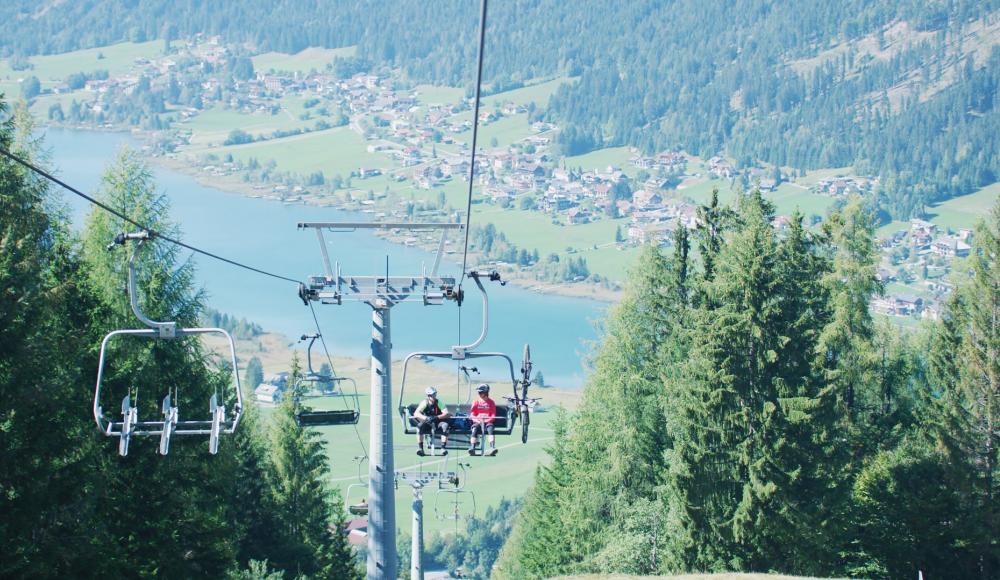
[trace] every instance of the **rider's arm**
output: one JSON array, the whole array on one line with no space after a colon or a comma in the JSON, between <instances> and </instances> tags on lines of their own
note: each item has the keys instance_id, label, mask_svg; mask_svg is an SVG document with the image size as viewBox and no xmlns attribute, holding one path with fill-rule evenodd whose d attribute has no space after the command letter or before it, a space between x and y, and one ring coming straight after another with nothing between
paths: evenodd
<instances>
[{"instance_id":1,"label":"rider's arm","mask_svg":"<svg viewBox=\"0 0 1000 580\"><path fill-rule=\"evenodd\" d=\"M496 403L491 398L488 403L488 411L484 414L488 417L486 423L493 424L496 416Z\"/></svg>"},{"instance_id":2,"label":"rider's arm","mask_svg":"<svg viewBox=\"0 0 1000 580\"><path fill-rule=\"evenodd\" d=\"M424 412L426 409L427 403L426 399L419 403L414 412L414 417L418 420L423 420L427 418Z\"/></svg>"},{"instance_id":3,"label":"rider's arm","mask_svg":"<svg viewBox=\"0 0 1000 580\"><path fill-rule=\"evenodd\" d=\"M441 419L445 419L447 418L451 415L450 414L446 405L444 405L439 402L439 407L441 410L441 415L437 416Z\"/></svg>"}]
</instances>

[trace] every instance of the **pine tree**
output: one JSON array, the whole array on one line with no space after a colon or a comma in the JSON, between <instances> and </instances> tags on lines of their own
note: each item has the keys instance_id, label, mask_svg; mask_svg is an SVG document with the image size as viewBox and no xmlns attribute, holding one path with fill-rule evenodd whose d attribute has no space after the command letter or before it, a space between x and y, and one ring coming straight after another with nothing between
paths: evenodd
<instances>
[{"instance_id":1,"label":"pine tree","mask_svg":"<svg viewBox=\"0 0 1000 580\"><path fill-rule=\"evenodd\" d=\"M936 376L942 377L940 402L943 414L938 436L964 468L970 485L964 499L975 514L976 524L970 535L969 547L980 578L994 578L1000 569L1000 510L997 505L1000 494L1000 203L994 206L990 223L983 221L977 226L969 264L972 275L958 290L948 306L948 316L942 326L941 350L931 363Z\"/></svg>"},{"instance_id":2,"label":"pine tree","mask_svg":"<svg viewBox=\"0 0 1000 580\"><path fill-rule=\"evenodd\" d=\"M232 446L223 441L219 454L208 460L206 439L180 437L173 441L168 459L156 454L154 438L142 438L134 441L128 457L119 459L110 440L101 441L101 464L97 467L104 482L96 500L107 527L107 536L100 539L103 560L109 568L125 567L139 574L161 574L177 576L222 575L235 561L239 536L229 529L237 507L230 503L237 464ZM140 406L139 417L161 417L159 406L168 389L176 389L174 400L184 418L207 417L210 396L226 390L231 371L216 366L198 341L189 337L172 340L122 340L109 347L104 398L105 409L114 409L129 390ZM177 247L154 240L148 243L138 262L139 301L147 315L156 320L172 320L183 326L195 326L200 318L201 294L193 289L193 268L189 262L180 262ZM88 283L102 302L95 311L105 329L143 327L131 311L125 287L127 256L132 247L109 252L105 248L114 235L125 229L125 223L98 208L89 215L83 247ZM99 199L141 223L150 224L157 232L174 233L177 229L169 222L167 198L157 192L150 170L131 152L125 149L104 175Z\"/></svg>"},{"instance_id":3,"label":"pine tree","mask_svg":"<svg viewBox=\"0 0 1000 580\"><path fill-rule=\"evenodd\" d=\"M815 469L809 435L819 402L809 397L818 391L810 371L809 333L803 333L809 301L820 301L816 289L793 284L783 276L804 280L818 275L818 265L807 251L802 233L793 230L791 241L780 247L770 225L772 208L756 191L741 200L738 226L728 244L720 250L714 278L704 290L707 300L694 315L690 358L679 378L671 432L673 446L668 452L668 496L671 513L680 519L677 559L688 568L718 570L767 570L779 565L801 565L807 558L804 548L813 542L799 541L800 556L787 541L792 530L799 532L817 523L799 494L804 486L822 492L814 477Z\"/></svg>"},{"instance_id":4,"label":"pine tree","mask_svg":"<svg viewBox=\"0 0 1000 580\"><path fill-rule=\"evenodd\" d=\"M0 514L0 542L4 546L0 566L0 577L72 577L92 574L100 560L82 546L102 529L87 491L101 486L100 475L95 472L97 436L87 412L92 402L86 385L91 384L94 370L93 345L99 340L89 316L97 301L80 281L80 263L64 223L49 211L54 205L45 183L4 157L0 159L0 370ZM30 115L20 111L10 118L5 103L0 100L0 147L32 161L42 162Z\"/></svg>"},{"instance_id":5,"label":"pine tree","mask_svg":"<svg viewBox=\"0 0 1000 580\"><path fill-rule=\"evenodd\" d=\"M263 369L260 359L255 356L250 358L246 367L244 385L247 389L249 393L263 382Z\"/></svg>"},{"instance_id":6,"label":"pine tree","mask_svg":"<svg viewBox=\"0 0 1000 580\"><path fill-rule=\"evenodd\" d=\"M329 472L328 460L318 433L300 427L295 419L296 401L301 392L301 368L297 354L293 359L289 380L293 391L279 406L273 417L271 461L273 468L270 484L277 514L276 533L280 543L270 559L273 565L290 573L336 578L353 578L357 572L353 568L350 549L341 530L343 522L333 498L327 489L325 481Z\"/></svg>"}]
</instances>

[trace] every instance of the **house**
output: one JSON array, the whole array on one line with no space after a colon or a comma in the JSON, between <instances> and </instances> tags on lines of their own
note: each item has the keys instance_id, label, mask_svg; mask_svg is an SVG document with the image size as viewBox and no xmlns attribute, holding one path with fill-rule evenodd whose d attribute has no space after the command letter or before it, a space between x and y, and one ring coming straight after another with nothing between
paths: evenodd
<instances>
[{"instance_id":1,"label":"house","mask_svg":"<svg viewBox=\"0 0 1000 580\"><path fill-rule=\"evenodd\" d=\"M777 182L773 179L763 179L759 181L758 187L761 192L774 192L777 188Z\"/></svg>"},{"instance_id":2,"label":"house","mask_svg":"<svg viewBox=\"0 0 1000 580\"><path fill-rule=\"evenodd\" d=\"M787 216L783 215L777 215L771 222L771 226L776 230L780 232L784 232L791 227L792 223L791 219Z\"/></svg>"},{"instance_id":3,"label":"house","mask_svg":"<svg viewBox=\"0 0 1000 580\"><path fill-rule=\"evenodd\" d=\"M637 210L643 210L654 209L661 206L663 202L662 198L658 193L645 190L640 190L633 193L632 201Z\"/></svg>"},{"instance_id":4,"label":"house","mask_svg":"<svg viewBox=\"0 0 1000 580\"><path fill-rule=\"evenodd\" d=\"M382 175L381 169L377 168L369 168L361 167L358 171L358 177L363 179L371 177Z\"/></svg>"},{"instance_id":5,"label":"house","mask_svg":"<svg viewBox=\"0 0 1000 580\"><path fill-rule=\"evenodd\" d=\"M348 522L343 531L347 534L349 545L356 546L366 546L368 541L368 534L367 529L368 523L367 518L356 518Z\"/></svg>"},{"instance_id":6,"label":"house","mask_svg":"<svg viewBox=\"0 0 1000 580\"><path fill-rule=\"evenodd\" d=\"M582 224L589 223L592 215L590 211L577 207L575 207L568 210L567 217L570 224Z\"/></svg>"},{"instance_id":7,"label":"house","mask_svg":"<svg viewBox=\"0 0 1000 580\"><path fill-rule=\"evenodd\" d=\"M276 404L280 402L282 397L283 391L281 388L275 385L266 383L261 383L254 391L256 401L271 404Z\"/></svg>"},{"instance_id":8,"label":"house","mask_svg":"<svg viewBox=\"0 0 1000 580\"><path fill-rule=\"evenodd\" d=\"M630 159L630 163L635 167L641 169L648 169L654 166L654 160L651 158L643 156L637 156Z\"/></svg>"},{"instance_id":9,"label":"house","mask_svg":"<svg viewBox=\"0 0 1000 580\"><path fill-rule=\"evenodd\" d=\"M552 178L557 181L568 182L572 181L571 173L567 170L562 168L555 168L552 173Z\"/></svg>"},{"instance_id":10,"label":"house","mask_svg":"<svg viewBox=\"0 0 1000 580\"><path fill-rule=\"evenodd\" d=\"M947 236L942 236L931 243L931 251L937 255L949 257L967 257L972 247L957 237Z\"/></svg>"},{"instance_id":11,"label":"house","mask_svg":"<svg viewBox=\"0 0 1000 580\"><path fill-rule=\"evenodd\" d=\"M645 244L662 244L668 241L672 238L675 226L671 223L667 222L659 222L655 223L638 223L630 226L628 232L628 238L631 243L640 245Z\"/></svg>"},{"instance_id":12,"label":"house","mask_svg":"<svg viewBox=\"0 0 1000 580\"><path fill-rule=\"evenodd\" d=\"M922 298L905 295L889 295L883 298L879 298L872 300L871 307L873 311L883 314L895 316L910 316L921 311L923 304Z\"/></svg>"},{"instance_id":13,"label":"house","mask_svg":"<svg viewBox=\"0 0 1000 580\"><path fill-rule=\"evenodd\" d=\"M893 281L897 279L895 275L889 269L879 267L877 271L876 278L879 282L886 283Z\"/></svg>"},{"instance_id":14,"label":"house","mask_svg":"<svg viewBox=\"0 0 1000 580\"><path fill-rule=\"evenodd\" d=\"M726 179L731 179L736 173L735 168L726 160L717 156L709 159L709 172L716 177Z\"/></svg>"},{"instance_id":15,"label":"house","mask_svg":"<svg viewBox=\"0 0 1000 580\"><path fill-rule=\"evenodd\" d=\"M288 372L278 372L280 373L269 374L264 377L264 383L271 384L277 386L282 389L286 387L288 382L289 374Z\"/></svg>"}]
</instances>

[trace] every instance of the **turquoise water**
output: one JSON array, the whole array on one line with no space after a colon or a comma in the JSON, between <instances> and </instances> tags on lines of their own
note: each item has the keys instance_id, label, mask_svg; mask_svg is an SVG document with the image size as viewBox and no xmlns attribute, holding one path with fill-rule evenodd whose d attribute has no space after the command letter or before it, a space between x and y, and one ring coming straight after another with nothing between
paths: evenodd
<instances>
[{"instance_id":1,"label":"turquoise water","mask_svg":"<svg viewBox=\"0 0 1000 580\"><path fill-rule=\"evenodd\" d=\"M257 199L206 187L186 175L155 167L156 182L171 200L171 217L181 225L183 241L198 247L297 280L323 272L316 234L296 229L297 221L360 221L365 214ZM490 292L490 333L480 350L507 352L518 363L523 343L530 342L536 369L543 372L547 383L563 386L580 386L584 379L583 361L597 335L593 323L601 318L607 305L591 300L542 295L511 286L501 287L495 284L486 287ZM198 281L206 290L210 307L254 321L269 330L296 336L314 331L310 310L297 297L297 285L269 278L197 255ZM51 150L52 164L61 179L89 194L99 186L101 173L122 145L139 146L128 134L49 129L44 141ZM430 266L434 257L427 252L388 243L366 232L327 234L332 260L340 260L344 274L373 275L385 273L387 256L390 275L420 274L422 262ZM459 339L459 313L454 303L426 307L414 302L392 308L392 342L394 359L416 350L447 350ZM371 333L371 309L362 303L346 302L342 305L315 305L325 338L336 355L367 357ZM461 336L466 343L479 334L481 313L478 298L471 298L462 309ZM80 227L91 206L70 193L65 194L75 224ZM442 274L458 274L461 266L446 262L441 269Z\"/></svg>"}]
</instances>

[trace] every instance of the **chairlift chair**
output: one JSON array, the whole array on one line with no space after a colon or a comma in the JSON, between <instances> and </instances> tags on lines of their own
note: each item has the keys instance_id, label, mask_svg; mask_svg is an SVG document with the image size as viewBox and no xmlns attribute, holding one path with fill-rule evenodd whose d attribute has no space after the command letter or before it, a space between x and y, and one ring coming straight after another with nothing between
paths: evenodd
<instances>
[{"instance_id":1,"label":"chairlift chair","mask_svg":"<svg viewBox=\"0 0 1000 580\"><path fill-rule=\"evenodd\" d=\"M404 433L412 435L419 433L419 425L414 415L419 403L406 403L407 388L413 382L408 380L412 361L416 359L427 361L435 359L443 359L455 361L468 377L469 361L488 359L498 359L503 363L510 381L512 397L504 397L512 401L523 400L518 391L519 382L515 374L513 362L506 354L498 352L475 352L485 339L488 329L488 297L481 281L483 277L499 282L499 275L495 273L485 274L473 271L470 275L480 291L483 302L483 315L482 330L478 339L467 345L454 346L450 351L423 351L410 353L404 360L403 371L398 400L398 409ZM447 447L456 449L467 448L470 440L472 423L468 420L470 404L445 404L452 418L449 427ZM515 406L498 404L494 424L494 435L510 435L513 431L514 425L517 418Z\"/></svg>"},{"instance_id":2,"label":"chairlift chair","mask_svg":"<svg viewBox=\"0 0 1000 580\"><path fill-rule=\"evenodd\" d=\"M353 378L347 377L326 376L316 372L312 366L311 350L316 340L321 337L318 333L313 335L302 335L301 340L310 340L307 350L307 372L303 381L314 383L328 382L337 385L346 381L352 383L354 404L352 408L346 409L316 409L301 406L302 399L328 399L338 396L347 397L339 386L331 393L323 393L316 395L297 394L296 420L300 426L323 426L357 424L360 418L360 402L356 382Z\"/></svg>"},{"instance_id":3,"label":"chairlift chair","mask_svg":"<svg viewBox=\"0 0 1000 580\"><path fill-rule=\"evenodd\" d=\"M367 501L368 491L368 484L365 483L361 475L361 466L368 456L354 457L358 464L358 483L353 483L348 486L344 494L344 504L349 515L357 516L368 516L368 505ZM352 499L354 497L353 490L362 490L364 495L357 502Z\"/></svg>"},{"instance_id":4,"label":"chairlift chair","mask_svg":"<svg viewBox=\"0 0 1000 580\"><path fill-rule=\"evenodd\" d=\"M234 433L242 415L243 403L234 340L228 332L220 328L179 328L176 322L156 322L147 317L139 306L136 279L136 261L145 243L154 237L150 232L143 231L135 233L122 233L108 246L108 250L131 241L135 244L128 265L128 293L133 314L149 328L114 330L106 335L101 344L93 407L93 414L98 429L107 436L119 438L119 454L124 457L128 454L131 437L160 437L159 454L167 455L173 436L209 436L209 453L216 455L221 435ZM109 351L108 346L116 337L161 340L174 340L185 337L204 334L215 334L224 336L229 346L229 363L232 373L231 385L235 393L231 398L215 392L207 403L209 418L197 420L181 419L177 397L178 387L168 388L161 407L163 418L158 420L139 420L139 386L131 387L121 402L121 420L115 419L104 412L104 377ZM226 400L234 400L232 413L227 415Z\"/></svg>"}]
</instances>

